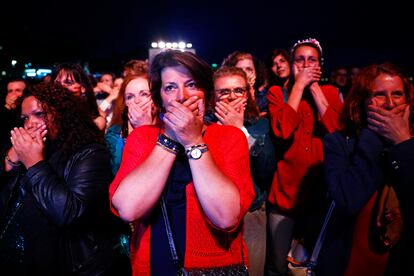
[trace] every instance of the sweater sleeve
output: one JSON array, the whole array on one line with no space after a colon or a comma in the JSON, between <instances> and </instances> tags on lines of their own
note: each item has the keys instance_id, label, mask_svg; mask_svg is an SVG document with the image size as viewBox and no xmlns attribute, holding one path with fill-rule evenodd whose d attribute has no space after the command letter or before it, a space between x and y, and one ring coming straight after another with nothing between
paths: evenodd
<instances>
[{"instance_id":1,"label":"sweater sleeve","mask_svg":"<svg viewBox=\"0 0 414 276\"><path fill-rule=\"evenodd\" d=\"M242 131L236 127L228 126L219 126L217 125L214 130L210 132L210 136L207 142L213 159L220 171L230 179L236 186L240 194L240 213L238 223L231 231L237 228L250 207L255 195L252 179L250 173L250 163L248 146L247 141ZM214 225L209 221L210 225Z\"/></svg>"},{"instance_id":2,"label":"sweater sleeve","mask_svg":"<svg viewBox=\"0 0 414 276\"><path fill-rule=\"evenodd\" d=\"M338 209L345 213L352 215L356 214L365 206L369 199L383 180L383 174L380 162L383 149L383 144L379 137L373 132L367 129L363 129L360 133L359 137L354 146L351 145L352 141L338 133L328 134L324 140L324 171L327 188L333 200L335 200Z\"/></svg>"},{"instance_id":3,"label":"sweater sleeve","mask_svg":"<svg viewBox=\"0 0 414 276\"><path fill-rule=\"evenodd\" d=\"M113 181L110 185L109 189L109 193L111 205L111 210L117 215L119 214L112 205L112 198L121 181L133 170L143 162L145 161L152 151L155 146L157 136L159 132L159 128L155 126L142 126L135 129L128 137L125 144L120 167Z\"/></svg>"},{"instance_id":4,"label":"sweater sleeve","mask_svg":"<svg viewBox=\"0 0 414 276\"><path fill-rule=\"evenodd\" d=\"M298 127L300 121L300 117L298 113L289 105L284 102L284 98L282 90L279 86L272 86L269 90L267 97L268 97L269 107L269 113L271 125L273 131L276 137L284 139L289 139L293 134Z\"/></svg>"}]
</instances>

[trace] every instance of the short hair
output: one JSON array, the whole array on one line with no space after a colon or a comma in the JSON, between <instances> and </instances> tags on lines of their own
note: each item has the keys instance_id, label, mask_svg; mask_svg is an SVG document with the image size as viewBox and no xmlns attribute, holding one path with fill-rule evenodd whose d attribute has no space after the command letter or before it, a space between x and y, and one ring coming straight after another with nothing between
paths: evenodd
<instances>
[{"instance_id":1,"label":"short hair","mask_svg":"<svg viewBox=\"0 0 414 276\"><path fill-rule=\"evenodd\" d=\"M220 68L213 74L213 80L214 82L220 78L227 77L237 76L241 77L245 81L247 90L247 102L245 116L245 120L250 121L256 121L259 116L259 110L254 99L252 97L250 93L250 86L248 82L247 77L244 71L240 68L239 68L232 66L224 66ZM211 105L214 106L216 102L212 103Z\"/></svg>"},{"instance_id":2,"label":"short hair","mask_svg":"<svg viewBox=\"0 0 414 276\"><path fill-rule=\"evenodd\" d=\"M413 87L408 78L402 69L394 64L390 63L383 63L381 64L373 64L363 68L356 78L351 88L347 97L346 97L343 109L340 119L342 130L347 133L349 133L356 129L360 129L367 126L367 117L365 107L366 100L370 97L372 86L375 79L381 74L387 74L400 77L404 86L404 91L407 100L407 104L410 105L410 116L409 123L411 132L414 132L414 120Z\"/></svg>"},{"instance_id":3,"label":"short hair","mask_svg":"<svg viewBox=\"0 0 414 276\"><path fill-rule=\"evenodd\" d=\"M246 52L239 51L235 51L231 53L223 60L221 67L225 66L229 67L236 66L237 63L242 60L246 59L250 59L253 63L256 74L256 80L254 86L255 89L259 89L263 84L267 84L267 74L265 66L262 61L261 61L250 53Z\"/></svg>"},{"instance_id":4,"label":"short hair","mask_svg":"<svg viewBox=\"0 0 414 276\"><path fill-rule=\"evenodd\" d=\"M139 76L148 74L148 63L145 61L141 60L137 60L133 59L134 60L131 60L126 63L125 64L123 68L125 74L124 77L126 77L129 75L139 75Z\"/></svg>"},{"instance_id":5,"label":"short hair","mask_svg":"<svg viewBox=\"0 0 414 276\"><path fill-rule=\"evenodd\" d=\"M183 66L189 71L197 86L200 89L204 92L205 100L205 104L209 103L212 97L213 87L213 78L212 80L213 71L209 64L197 55L187 51L183 52L176 50L167 50L156 55L152 61L149 76L151 93L154 103L158 108L162 108L162 102L160 93L162 84L161 73L163 69L168 67Z\"/></svg>"}]
</instances>

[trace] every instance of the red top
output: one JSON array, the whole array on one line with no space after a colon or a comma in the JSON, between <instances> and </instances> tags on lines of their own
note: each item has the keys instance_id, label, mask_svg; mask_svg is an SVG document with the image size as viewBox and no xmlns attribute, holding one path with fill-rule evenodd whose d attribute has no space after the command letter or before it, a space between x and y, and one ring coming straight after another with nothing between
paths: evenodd
<instances>
[{"instance_id":1,"label":"red top","mask_svg":"<svg viewBox=\"0 0 414 276\"><path fill-rule=\"evenodd\" d=\"M186 186L186 244L184 266L188 268L204 268L242 263L242 255L241 250L243 250L244 260L247 264L247 251L242 236L242 220L255 196L249 169L249 156L247 140L241 130L235 127L212 124L205 130L204 140L214 161L223 174L230 178L240 191L240 214L239 221L236 227L227 232L216 228L205 215L199 203L193 183ZM161 129L155 126L143 126L134 130L127 139L125 146L119 171L110 186L110 195L111 199L121 180L149 156L156 144L157 136ZM138 221L131 239L131 258L133 275L150 275L150 225ZM116 210L112 210L117 214Z\"/></svg>"},{"instance_id":2,"label":"red top","mask_svg":"<svg viewBox=\"0 0 414 276\"><path fill-rule=\"evenodd\" d=\"M274 176L268 199L269 201L285 211L291 211L296 208L306 206L306 200L313 198L313 195L323 188L323 174L322 170L323 154L323 148L322 144L323 136L338 129L339 125L338 121L342 105L336 88L330 85L322 85L321 89L327 100L329 105L323 117L318 114L315 119L316 109L312 110L309 100L302 98L296 112L291 106L284 102L283 92L279 86L274 86L270 88L268 93L269 109L271 124L275 136L284 140L291 141L281 160L277 164L277 169ZM283 150L276 147L276 152ZM308 90L303 93L310 93ZM310 103L314 106L314 102Z\"/></svg>"},{"instance_id":3,"label":"red top","mask_svg":"<svg viewBox=\"0 0 414 276\"><path fill-rule=\"evenodd\" d=\"M373 209L375 211L374 205L378 194L376 191L371 197L366 206L362 209L357 218L353 236L351 255L349 261L345 274L345 276L380 276L384 275L389 254L388 252L384 253L379 253L374 251L369 244L370 221L371 221Z\"/></svg>"}]
</instances>

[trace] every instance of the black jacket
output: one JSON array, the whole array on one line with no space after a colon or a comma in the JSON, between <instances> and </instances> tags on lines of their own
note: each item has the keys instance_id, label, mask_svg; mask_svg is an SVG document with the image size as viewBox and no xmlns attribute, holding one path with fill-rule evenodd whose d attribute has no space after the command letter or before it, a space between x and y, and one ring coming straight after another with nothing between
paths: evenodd
<instances>
[{"instance_id":1,"label":"black jacket","mask_svg":"<svg viewBox=\"0 0 414 276\"><path fill-rule=\"evenodd\" d=\"M0 186L0 213L1 217L0 232L0 265L3 272L8 270L12 275L24 274L43 275L97 275L111 266L111 238L110 227L107 223L110 215L109 210L108 187L112 178L109 157L105 147L98 144L92 144L82 148L70 157L66 157L60 149L46 155L45 160L37 163L26 171L22 165L9 172L1 171Z\"/></svg>"}]
</instances>

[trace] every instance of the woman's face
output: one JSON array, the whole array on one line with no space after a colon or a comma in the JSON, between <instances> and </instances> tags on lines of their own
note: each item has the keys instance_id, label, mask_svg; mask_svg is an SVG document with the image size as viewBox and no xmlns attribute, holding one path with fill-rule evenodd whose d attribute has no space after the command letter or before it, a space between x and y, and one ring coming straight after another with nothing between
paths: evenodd
<instances>
[{"instance_id":1,"label":"woman's face","mask_svg":"<svg viewBox=\"0 0 414 276\"><path fill-rule=\"evenodd\" d=\"M271 69L276 76L282 79L285 79L289 77L290 73L290 68L288 60L282 55L277 55L273 60L273 65Z\"/></svg>"},{"instance_id":2,"label":"woman's face","mask_svg":"<svg viewBox=\"0 0 414 276\"><path fill-rule=\"evenodd\" d=\"M239 60L236 64L235 67L242 69L246 74L248 78L249 78L256 75L255 67L253 61L254 60L248 59L241 59L243 60Z\"/></svg>"},{"instance_id":3,"label":"woman's face","mask_svg":"<svg viewBox=\"0 0 414 276\"><path fill-rule=\"evenodd\" d=\"M76 81L73 75L63 70L61 70L58 75L55 81L59 82L62 86L66 88L75 95L78 96L80 96L85 90L81 85L80 83L76 82Z\"/></svg>"},{"instance_id":4,"label":"woman's face","mask_svg":"<svg viewBox=\"0 0 414 276\"><path fill-rule=\"evenodd\" d=\"M303 70L304 68L311 67L320 66L319 61L319 52L313 47L303 45L305 46L300 46L295 50L293 59L294 65L296 65L299 71Z\"/></svg>"},{"instance_id":5,"label":"woman's face","mask_svg":"<svg viewBox=\"0 0 414 276\"><path fill-rule=\"evenodd\" d=\"M53 139L57 136L57 132L56 128L52 126L53 119L51 115L46 113L43 109L39 101L33 96L29 96L23 100L21 108L21 118L23 121L23 125L26 130L30 132L36 129L41 125L46 125L48 132L48 136Z\"/></svg>"},{"instance_id":6,"label":"woman's face","mask_svg":"<svg viewBox=\"0 0 414 276\"><path fill-rule=\"evenodd\" d=\"M127 84L124 95L125 99L125 103L127 107L128 106L133 102L137 104L138 104L151 98L151 92L150 92L148 80L144 78L137 78L132 80Z\"/></svg>"},{"instance_id":7,"label":"woman's face","mask_svg":"<svg viewBox=\"0 0 414 276\"><path fill-rule=\"evenodd\" d=\"M371 104L375 106L381 107L388 110L392 110L394 108L407 102L406 95L404 89L404 85L402 79L398 76L394 76L387 74L382 73L375 78L372 85L371 90L370 96L367 100L366 105Z\"/></svg>"},{"instance_id":8,"label":"woman's face","mask_svg":"<svg viewBox=\"0 0 414 276\"><path fill-rule=\"evenodd\" d=\"M162 82L160 94L161 93L162 106L166 106L170 101L177 101L182 103L190 97L195 96L204 101L204 91L200 89L190 73L185 67L180 65L181 66L168 67L164 68L161 72L161 78Z\"/></svg>"},{"instance_id":9,"label":"woman's face","mask_svg":"<svg viewBox=\"0 0 414 276\"><path fill-rule=\"evenodd\" d=\"M247 84L244 78L240 76L236 75L230 76L224 76L219 78L215 80L214 85L216 102L221 101L227 103L229 103L239 98L247 98Z\"/></svg>"}]
</instances>

